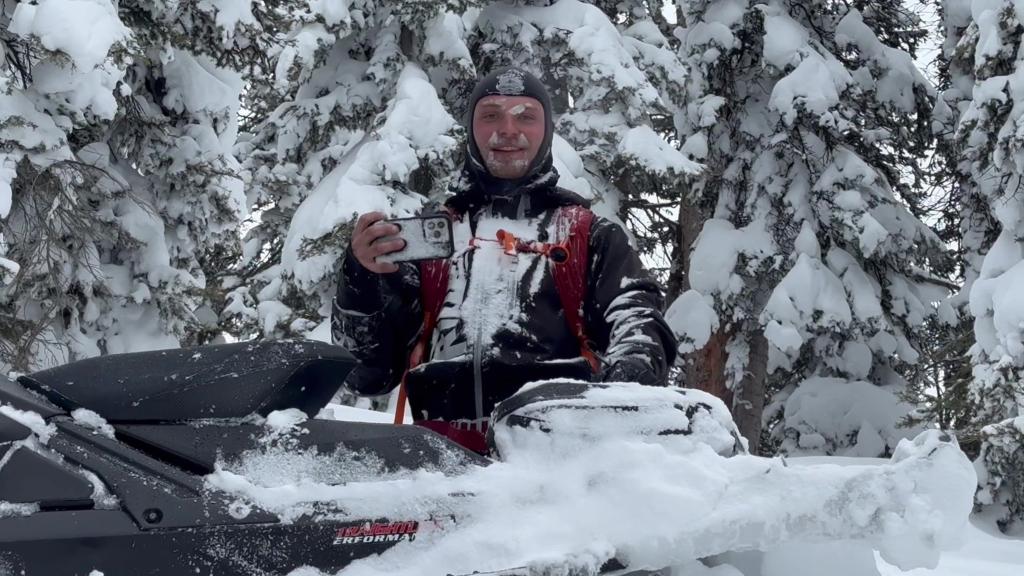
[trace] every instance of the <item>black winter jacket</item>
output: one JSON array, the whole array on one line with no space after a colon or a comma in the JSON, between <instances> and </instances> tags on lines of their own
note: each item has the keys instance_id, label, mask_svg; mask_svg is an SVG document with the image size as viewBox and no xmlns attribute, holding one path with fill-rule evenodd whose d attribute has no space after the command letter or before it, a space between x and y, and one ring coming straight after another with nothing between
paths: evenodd
<instances>
[{"instance_id":1,"label":"black winter jacket","mask_svg":"<svg viewBox=\"0 0 1024 576\"><path fill-rule=\"evenodd\" d=\"M562 377L588 380L595 377L580 353L578 342L569 329L546 257L538 254L505 255L493 240L496 227L510 228L520 239L552 242L552 219L559 205L584 204L585 200L547 180L510 197L491 197L483 202L480 195L458 194L447 203L464 217L454 225L456 241L446 302L432 340L427 361L409 372L405 383L414 419L486 422L495 404L515 393L525 382ZM625 375L646 384L664 384L675 355L675 339L661 316L663 298L658 285L644 269L621 226L596 216L591 226L584 310L585 329L604 366L605 377L621 378ZM397 273L380 275L369 272L348 251L344 261L332 315L332 339L352 352L361 361L345 384L360 395L386 394L398 385L422 326L418 266L404 262ZM476 249L469 249L469 235L479 238Z\"/></svg>"}]
</instances>

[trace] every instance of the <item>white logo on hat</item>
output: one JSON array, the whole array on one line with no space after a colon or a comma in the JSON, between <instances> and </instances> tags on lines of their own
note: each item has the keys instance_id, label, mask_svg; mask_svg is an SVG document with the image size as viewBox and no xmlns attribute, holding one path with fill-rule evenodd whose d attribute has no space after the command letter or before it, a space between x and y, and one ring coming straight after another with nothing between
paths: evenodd
<instances>
[{"instance_id":1,"label":"white logo on hat","mask_svg":"<svg viewBox=\"0 0 1024 576\"><path fill-rule=\"evenodd\" d=\"M498 76L497 81L496 88L499 93L503 95L522 95L525 91L525 75L521 70L515 69L509 69Z\"/></svg>"}]
</instances>

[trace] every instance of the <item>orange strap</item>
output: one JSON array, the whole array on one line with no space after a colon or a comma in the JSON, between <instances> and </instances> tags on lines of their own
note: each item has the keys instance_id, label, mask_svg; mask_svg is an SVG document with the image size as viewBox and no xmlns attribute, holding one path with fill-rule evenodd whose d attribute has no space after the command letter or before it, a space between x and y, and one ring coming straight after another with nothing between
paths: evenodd
<instances>
[{"instance_id":1,"label":"orange strap","mask_svg":"<svg viewBox=\"0 0 1024 576\"><path fill-rule=\"evenodd\" d=\"M407 402L407 395L405 383L405 376L404 374L399 387L399 393L393 424L404 424L405 407ZM407 369L405 374L409 373Z\"/></svg>"},{"instance_id":2,"label":"orange strap","mask_svg":"<svg viewBox=\"0 0 1024 576\"><path fill-rule=\"evenodd\" d=\"M423 330L418 340L411 353L407 368L403 374L399 389L399 394L397 402L394 420L394 424L400 424L404 423L405 408L407 401L407 392L405 382L407 376L410 370L422 363L429 340L436 325L436 317L431 310L427 310L424 314Z\"/></svg>"}]
</instances>

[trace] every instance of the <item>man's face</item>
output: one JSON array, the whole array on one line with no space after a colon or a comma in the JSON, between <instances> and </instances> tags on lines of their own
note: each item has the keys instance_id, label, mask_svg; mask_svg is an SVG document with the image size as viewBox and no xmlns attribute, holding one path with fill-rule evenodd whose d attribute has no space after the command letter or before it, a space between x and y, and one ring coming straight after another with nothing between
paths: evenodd
<instances>
[{"instance_id":1,"label":"man's face","mask_svg":"<svg viewBox=\"0 0 1024 576\"><path fill-rule=\"evenodd\" d=\"M510 96L490 95L479 100L474 110L472 124L473 136L481 154L483 162L492 176L503 179L516 179L525 176L543 141L545 134L545 124L543 107L538 100L527 96Z\"/></svg>"}]
</instances>

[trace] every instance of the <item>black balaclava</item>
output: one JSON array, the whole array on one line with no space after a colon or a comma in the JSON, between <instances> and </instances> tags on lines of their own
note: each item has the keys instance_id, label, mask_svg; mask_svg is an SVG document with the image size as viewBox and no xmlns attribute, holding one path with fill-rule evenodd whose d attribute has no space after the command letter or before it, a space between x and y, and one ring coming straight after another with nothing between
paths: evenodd
<instances>
[{"instance_id":1,"label":"black balaclava","mask_svg":"<svg viewBox=\"0 0 1024 576\"><path fill-rule=\"evenodd\" d=\"M464 121L468 132L467 157L465 169L466 175L473 183L477 184L480 191L490 196L499 195L505 196L515 194L527 188L532 188L538 179L542 179L546 182L553 174L556 181L558 176L553 167L552 142L554 131L550 97L542 82L530 73L518 68L511 67L497 70L487 75L478 82L469 99ZM513 96L529 96L539 101L543 109L545 125L545 136L525 175L515 180L499 179L490 174L484 163L473 133L472 124L475 107L482 98L492 95Z\"/></svg>"}]
</instances>

